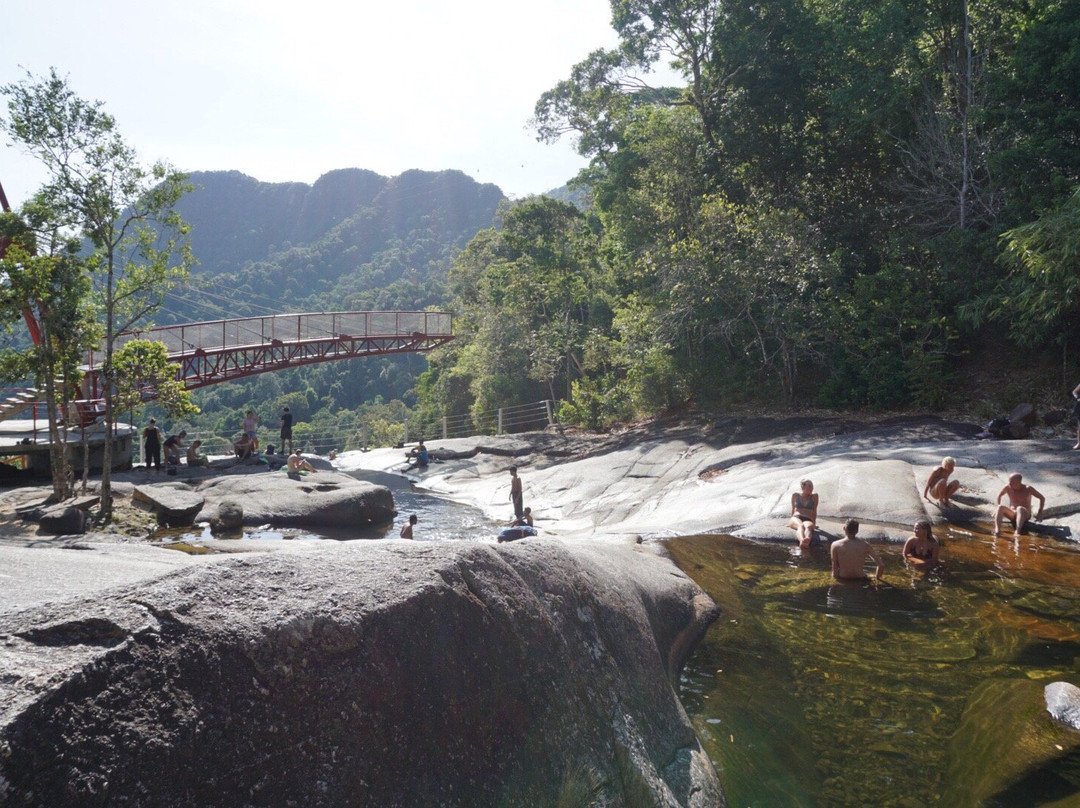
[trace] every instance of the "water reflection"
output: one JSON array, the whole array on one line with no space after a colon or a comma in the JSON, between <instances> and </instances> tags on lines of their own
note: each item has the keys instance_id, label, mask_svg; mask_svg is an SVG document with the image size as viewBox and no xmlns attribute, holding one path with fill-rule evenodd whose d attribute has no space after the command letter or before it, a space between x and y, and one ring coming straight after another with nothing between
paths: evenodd
<instances>
[{"instance_id":1,"label":"water reflection","mask_svg":"<svg viewBox=\"0 0 1080 808\"><path fill-rule=\"evenodd\" d=\"M1045 759L1038 756L1047 742L1019 744L1001 724L1000 709L1017 715L1041 705L1041 687L1052 678L1080 683L1080 602L1074 585L1080 578L1079 548L1043 535L994 538L980 530L956 530L943 537L943 565L924 574L906 568L897 547L885 548L886 571L884 584L832 582L827 547L794 557L789 545L761 545L721 536L689 537L668 542L675 561L718 601L723 613L690 661L683 678L683 701L724 782L729 804L741 806L1040 805L1062 797L1062 782L1078 783L1070 741L1056 737ZM1017 782L1029 787L1040 771L1048 790L1021 792ZM1002 689L995 699L975 700L989 682ZM1080 804L1080 786L1072 785L1070 804ZM1028 722L1048 721L1035 710Z\"/></svg>"}]
</instances>

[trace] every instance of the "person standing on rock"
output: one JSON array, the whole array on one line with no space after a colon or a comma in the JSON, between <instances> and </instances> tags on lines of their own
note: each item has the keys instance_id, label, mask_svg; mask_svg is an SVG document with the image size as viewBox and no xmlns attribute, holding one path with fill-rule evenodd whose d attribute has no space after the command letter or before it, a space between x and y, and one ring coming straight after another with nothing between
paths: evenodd
<instances>
[{"instance_id":1,"label":"person standing on rock","mask_svg":"<svg viewBox=\"0 0 1080 808\"><path fill-rule=\"evenodd\" d=\"M288 406L284 406L280 418L280 445L283 451L287 440L288 444L288 449L287 454L292 454L293 450L293 436L292 431L293 421L293 417Z\"/></svg>"},{"instance_id":2,"label":"person standing on rock","mask_svg":"<svg viewBox=\"0 0 1080 808\"><path fill-rule=\"evenodd\" d=\"M884 568L883 561L873 547L864 540L858 538L859 522L853 518L849 518L844 525L844 538L834 541L830 549L832 573L833 577L840 581L861 581L869 579L864 570L865 559L870 558L876 563L876 580L880 582Z\"/></svg>"},{"instance_id":3,"label":"person standing on rock","mask_svg":"<svg viewBox=\"0 0 1080 808\"><path fill-rule=\"evenodd\" d=\"M145 468L147 473L150 469L152 461L156 471L161 471L162 463L161 455L162 439L162 434L156 423L156 418L151 418L148 425L143 431L142 435L144 448Z\"/></svg>"},{"instance_id":4,"label":"person standing on rock","mask_svg":"<svg viewBox=\"0 0 1080 808\"><path fill-rule=\"evenodd\" d=\"M522 483L520 478L517 474L517 466L511 466L509 470L511 477L511 486L509 498L513 504L515 517L517 519L523 518L523 498Z\"/></svg>"},{"instance_id":5,"label":"person standing on rock","mask_svg":"<svg viewBox=\"0 0 1080 808\"><path fill-rule=\"evenodd\" d=\"M242 431L251 440L251 448L253 452L258 450L257 430L259 419L253 410L248 409L242 423Z\"/></svg>"},{"instance_id":6,"label":"person standing on rock","mask_svg":"<svg viewBox=\"0 0 1080 808\"><path fill-rule=\"evenodd\" d=\"M813 540L816 523L819 500L819 495L813 492L813 484L811 480L805 479L800 482L800 492L793 493L791 497L791 517L789 521L789 526L796 531L796 535L800 548L805 549L809 548Z\"/></svg>"},{"instance_id":7,"label":"person standing on rock","mask_svg":"<svg viewBox=\"0 0 1080 808\"><path fill-rule=\"evenodd\" d=\"M402 527L399 536L404 539L414 539L413 530L418 521L418 517L414 514L409 516L409 518L407 523Z\"/></svg>"},{"instance_id":8,"label":"person standing on rock","mask_svg":"<svg viewBox=\"0 0 1080 808\"><path fill-rule=\"evenodd\" d=\"M1015 531L1014 535L1018 536L1029 521L1038 520L1045 506L1045 497L1033 487L1023 484L1021 473L1012 473L1009 478L1009 483L998 493L994 524L994 536L1000 535L1003 518L1007 518L1015 523ZM1040 503L1038 511L1032 514L1032 498L1038 499ZM1000 504L1002 497L1008 495L1009 505Z\"/></svg>"},{"instance_id":9,"label":"person standing on rock","mask_svg":"<svg viewBox=\"0 0 1080 808\"><path fill-rule=\"evenodd\" d=\"M959 481L949 481L949 477L955 468L955 460L951 457L944 457L940 466L931 473L924 488L923 497L930 502L932 497L940 507L945 508L950 506L950 499L960 487Z\"/></svg>"}]
</instances>

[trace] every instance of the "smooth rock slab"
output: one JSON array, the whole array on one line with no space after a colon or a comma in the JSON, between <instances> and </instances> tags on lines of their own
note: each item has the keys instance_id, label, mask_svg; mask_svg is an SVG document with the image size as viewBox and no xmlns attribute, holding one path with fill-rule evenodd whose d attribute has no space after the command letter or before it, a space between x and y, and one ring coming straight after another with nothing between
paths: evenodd
<instances>
[{"instance_id":1,"label":"smooth rock slab","mask_svg":"<svg viewBox=\"0 0 1080 808\"><path fill-rule=\"evenodd\" d=\"M170 527L187 527L194 524L196 516L203 507L204 497L194 492L189 487L180 488L167 484L151 486L136 486L132 494L133 500L149 507L156 515L160 524Z\"/></svg>"},{"instance_id":2,"label":"smooth rock slab","mask_svg":"<svg viewBox=\"0 0 1080 808\"><path fill-rule=\"evenodd\" d=\"M0 616L5 651L0 660L0 803L29 806L85 805L436 806L556 805L562 788L598 786L598 805L706 808L723 804L717 778L674 692L683 662L718 612L710 599L668 561L637 548L540 541L504 546L471 542L421 543L393 541L333 543L305 553L243 554L193 566L137 589Z\"/></svg>"}]
</instances>

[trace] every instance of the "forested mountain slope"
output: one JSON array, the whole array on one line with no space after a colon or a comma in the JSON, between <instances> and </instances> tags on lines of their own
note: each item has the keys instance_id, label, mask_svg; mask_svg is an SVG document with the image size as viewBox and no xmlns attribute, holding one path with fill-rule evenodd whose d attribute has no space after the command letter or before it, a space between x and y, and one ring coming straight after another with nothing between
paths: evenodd
<instances>
[{"instance_id":1,"label":"forested mountain slope","mask_svg":"<svg viewBox=\"0 0 1080 808\"><path fill-rule=\"evenodd\" d=\"M178 322L295 311L382 307L420 308L437 303L441 295L436 288L445 276L451 258L477 231L490 226L503 194L497 186L477 183L459 171L409 171L391 179L362 169L342 169L327 173L310 186L302 183L264 183L237 172L196 172L190 176L194 191L186 195L177 209L191 226L191 244L198 262L192 287L171 298L159 321ZM406 279L400 294L385 287Z\"/></svg>"}]
</instances>

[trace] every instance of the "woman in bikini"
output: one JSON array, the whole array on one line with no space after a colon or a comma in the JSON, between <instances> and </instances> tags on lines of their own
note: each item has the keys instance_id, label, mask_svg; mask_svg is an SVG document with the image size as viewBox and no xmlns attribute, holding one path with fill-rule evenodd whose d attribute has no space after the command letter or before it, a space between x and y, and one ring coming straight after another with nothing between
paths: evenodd
<instances>
[{"instance_id":1,"label":"woman in bikini","mask_svg":"<svg viewBox=\"0 0 1080 808\"><path fill-rule=\"evenodd\" d=\"M913 534L905 543L903 550L903 556L906 562L917 568L926 569L938 563L940 546L933 534L931 524L928 520L923 519L916 522L913 529Z\"/></svg>"},{"instance_id":2,"label":"woman in bikini","mask_svg":"<svg viewBox=\"0 0 1080 808\"><path fill-rule=\"evenodd\" d=\"M800 547L805 549L810 547L816 526L819 498L818 494L813 492L813 482L807 479L800 482L801 491L792 494L791 501L792 514L788 526L796 531L796 536Z\"/></svg>"}]
</instances>

